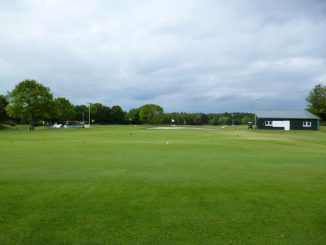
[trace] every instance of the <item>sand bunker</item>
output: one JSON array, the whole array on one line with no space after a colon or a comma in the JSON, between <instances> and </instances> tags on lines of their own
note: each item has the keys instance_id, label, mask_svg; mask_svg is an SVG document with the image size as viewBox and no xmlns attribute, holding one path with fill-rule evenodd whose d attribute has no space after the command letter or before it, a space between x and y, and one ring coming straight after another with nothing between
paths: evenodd
<instances>
[{"instance_id":1,"label":"sand bunker","mask_svg":"<svg viewBox=\"0 0 326 245\"><path fill-rule=\"evenodd\" d=\"M166 126L165 127L164 126L160 127L152 127L147 129L151 129L166 130L171 130L182 129L186 129L186 127L176 127L170 126L172 127Z\"/></svg>"},{"instance_id":2,"label":"sand bunker","mask_svg":"<svg viewBox=\"0 0 326 245\"><path fill-rule=\"evenodd\" d=\"M162 130L172 130L185 129L198 130L202 130L213 131L218 130L217 128L215 129L208 128L192 127L187 127L171 126L162 126L158 127L152 127L147 129Z\"/></svg>"}]
</instances>

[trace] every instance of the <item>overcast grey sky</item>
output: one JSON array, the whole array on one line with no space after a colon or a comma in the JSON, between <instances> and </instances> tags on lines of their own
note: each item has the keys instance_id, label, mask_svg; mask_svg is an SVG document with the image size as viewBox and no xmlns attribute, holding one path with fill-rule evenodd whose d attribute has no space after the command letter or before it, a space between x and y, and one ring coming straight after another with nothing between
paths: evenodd
<instances>
[{"instance_id":1,"label":"overcast grey sky","mask_svg":"<svg viewBox=\"0 0 326 245\"><path fill-rule=\"evenodd\" d=\"M126 110L148 103L160 104L166 111L207 112L242 111L254 111L255 105L260 109L304 109L306 105L305 98L310 90L319 82L326 83L326 0L247 0L123 0L119 1L97 0L57 0L53 1L35 0L0 0L0 94L5 94L19 82L25 79L35 79L50 88L55 97L63 96L69 99L75 104L84 104L88 101L99 102L109 106L119 104Z\"/></svg>"}]
</instances>

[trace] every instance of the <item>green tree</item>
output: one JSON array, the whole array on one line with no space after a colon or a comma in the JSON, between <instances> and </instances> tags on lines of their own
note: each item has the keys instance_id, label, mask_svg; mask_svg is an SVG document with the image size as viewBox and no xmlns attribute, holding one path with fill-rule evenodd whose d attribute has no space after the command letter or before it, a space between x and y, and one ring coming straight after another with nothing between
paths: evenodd
<instances>
[{"instance_id":1,"label":"green tree","mask_svg":"<svg viewBox=\"0 0 326 245\"><path fill-rule=\"evenodd\" d=\"M139 112L139 116L140 120L144 123L153 124L158 124L163 122L164 118L164 113L163 108L158 105L152 104L147 104L140 107Z\"/></svg>"},{"instance_id":2,"label":"green tree","mask_svg":"<svg viewBox=\"0 0 326 245\"><path fill-rule=\"evenodd\" d=\"M218 120L218 124L223 125L227 125L231 124L232 120L231 118L225 115L221 116Z\"/></svg>"},{"instance_id":3,"label":"green tree","mask_svg":"<svg viewBox=\"0 0 326 245\"><path fill-rule=\"evenodd\" d=\"M95 104L91 104L91 120L93 120L97 123L103 123L103 124L112 122L111 121L111 111L110 107L104 106L103 104L99 103L93 103ZM88 117L89 116L85 117L88 118Z\"/></svg>"},{"instance_id":4,"label":"green tree","mask_svg":"<svg viewBox=\"0 0 326 245\"><path fill-rule=\"evenodd\" d=\"M216 117L214 117L210 119L209 122L210 125L218 125L218 118Z\"/></svg>"},{"instance_id":5,"label":"green tree","mask_svg":"<svg viewBox=\"0 0 326 245\"><path fill-rule=\"evenodd\" d=\"M55 114L54 118L62 122L62 121L71 120L74 118L75 114L75 110L74 106L68 99L61 97L54 99L54 104L55 110L54 114Z\"/></svg>"},{"instance_id":6,"label":"green tree","mask_svg":"<svg viewBox=\"0 0 326 245\"><path fill-rule=\"evenodd\" d=\"M203 125L208 124L209 120L208 116L206 114L202 113L196 113L195 120L194 119L194 124L199 125Z\"/></svg>"},{"instance_id":7,"label":"green tree","mask_svg":"<svg viewBox=\"0 0 326 245\"><path fill-rule=\"evenodd\" d=\"M254 118L249 116L245 116L243 117L241 122L243 123L241 124L247 125L249 121L250 122L253 122L254 120Z\"/></svg>"},{"instance_id":8,"label":"green tree","mask_svg":"<svg viewBox=\"0 0 326 245\"><path fill-rule=\"evenodd\" d=\"M310 92L307 98L306 99L308 103L308 107L307 110L314 114L319 116L323 121L326 121L326 86L325 86L321 84L317 84Z\"/></svg>"},{"instance_id":9,"label":"green tree","mask_svg":"<svg viewBox=\"0 0 326 245\"><path fill-rule=\"evenodd\" d=\"M123 124L125 121L125 113L120 106L116 105L111 107L111 122L115 124Z\"/></svg>"},{"instance_id":10,"label":"green tree","mask_svg":"<svg viewBox=\"0 0 326 245\"><path fill-rule=\"evenodd\" d=\"M8 94L9 102L6 108L9 116L14 117L18 117L29 121L30 125L30 130L34 130L34 125L36 120L46 119L50 117L50 116L53 111L53 96L49 88L41 84L34 80L24 80L15 86L15 88Z\"/></svg>"},{"instance_id":11,"label":"green tree","mask_svg":"<svg viewBox=\"0 0 326 245\"><path fill-rule=\"evenodd\" d=\"M89 110L87 106L85 105L76 105L74 108L75 113L74 118L74 120L83 121L84 119L84 121L88 120L88 116Z\"/></svg>"},{"instance_id":12,"label":"green tree","mask_svg":"<svg viewBox=\"0 0 326 245\"><path fill-rule=\"evenodd\" d=\"M129 123L137 124L140 123L139 114L139 108L132 108L132 110L131 108L127 114L127 119Z\"/></svg>"},{"instance_id":13,"label":"green tree","mask_svg":"<svg viewBox=\"0 0 326 245\"><path fill-rule=\"evenodd\" d=\"M8 102L5 96L4 95L0 95L0 122L4 121L7 118L6 107L8 104Z\"/></svg>"}]
</instances>

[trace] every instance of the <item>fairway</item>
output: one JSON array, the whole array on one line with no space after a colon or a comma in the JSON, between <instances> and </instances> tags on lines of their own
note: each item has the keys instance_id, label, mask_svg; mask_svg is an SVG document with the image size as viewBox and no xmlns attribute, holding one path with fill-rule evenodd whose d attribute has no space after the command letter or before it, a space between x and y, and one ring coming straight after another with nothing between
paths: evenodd
<instances>
[{"instance_id":1,"label":"fairway","mask_svg":"<svg viewBox=\"0 0 326 245\"><path fill-rule=\"evenodd\" d=\"M184 128L176 130L153 129L149 126L99 126L89 129L53 129L37 128L33 133L26 130L0 130L0 244L280 244L326 244L326 129L322 127L321 131L269 131L249 130L241 126L223 128L219 127L193 128Z\"/></svg>"}]
</instances>

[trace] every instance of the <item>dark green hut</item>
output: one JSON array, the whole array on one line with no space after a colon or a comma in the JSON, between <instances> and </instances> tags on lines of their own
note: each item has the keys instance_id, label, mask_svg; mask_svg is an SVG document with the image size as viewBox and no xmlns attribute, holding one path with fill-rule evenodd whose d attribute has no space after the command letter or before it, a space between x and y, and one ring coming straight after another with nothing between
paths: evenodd
<instances>
[{"instance_id":1,"label":"dark green hut","mask_svg":"<svg viewBox=\"0 0 326 245\"><path fill-rule=\"evenodd\" d=\"M319 130L320 118L307 111L257 111L256 114L257 129L268 129L289 130Z\"/></svg>"}]
</instances>

